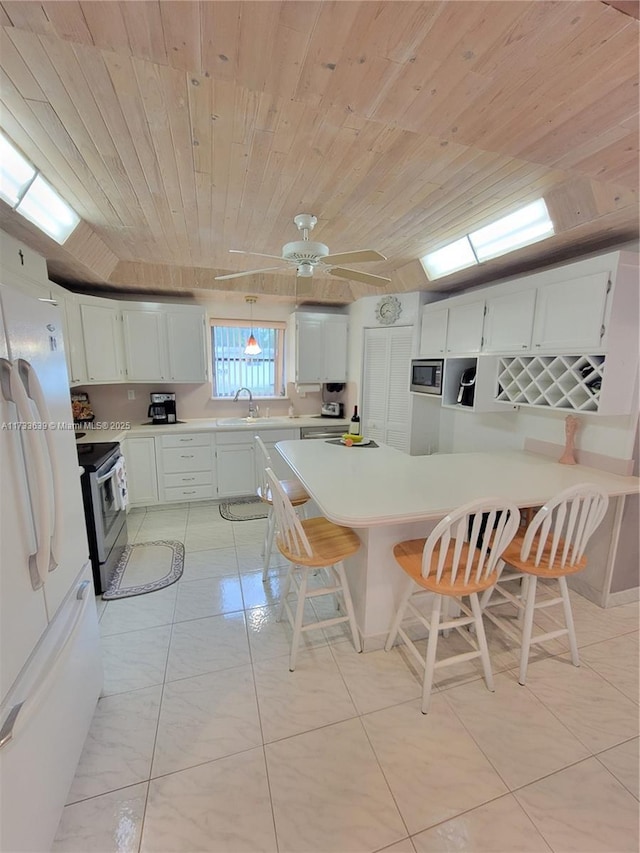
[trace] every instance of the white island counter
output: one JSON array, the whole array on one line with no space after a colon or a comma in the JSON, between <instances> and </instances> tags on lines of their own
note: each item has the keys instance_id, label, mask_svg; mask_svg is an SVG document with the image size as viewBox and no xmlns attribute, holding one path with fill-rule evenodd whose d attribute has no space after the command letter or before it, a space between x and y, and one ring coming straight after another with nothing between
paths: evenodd
<instances>
[{"instance_id":1,"label":"white island counter","mask_svg":"<svg viewBox=\"0 0 640 853\"><path fill-rule=\"evenodd\" d=\"M363 547L347 564L358 624L367 650L380 647L384 641L397 601L402 575L392 555L392 546L400 540L427 535L438 520L451 510L469 501L484 497L500 497L512 500L521 507L540 505L561 490L581 482L591 482L604 488L611 497L619 497L609 555L611 562L615 555L624 495L637 493L640 482L638 478L620 476L584 466L565 466L540 455L521 451L410 456L388 447L348 447L324 442L282 441L275 446L303 484L322 513L336 523L354 528L360 537Z\"/></svg>"}]
</instances>

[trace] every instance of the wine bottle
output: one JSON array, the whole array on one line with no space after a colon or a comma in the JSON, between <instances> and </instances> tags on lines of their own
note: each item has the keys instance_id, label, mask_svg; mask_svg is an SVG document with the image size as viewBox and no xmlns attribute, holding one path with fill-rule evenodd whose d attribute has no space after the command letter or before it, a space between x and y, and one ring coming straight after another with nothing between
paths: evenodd
<instances>
[{"instance_id":1,"label":"wine bottle","mask_svg":"<svg viewBox=\"0 0 640 853\"><path fill-rule=\"evenodd\" d=\"M356 405L354 408L354 413L351 419L350 424L349 435L361 435L360 418L358 412L358 408Z\"/></svg>"}]
</instances>

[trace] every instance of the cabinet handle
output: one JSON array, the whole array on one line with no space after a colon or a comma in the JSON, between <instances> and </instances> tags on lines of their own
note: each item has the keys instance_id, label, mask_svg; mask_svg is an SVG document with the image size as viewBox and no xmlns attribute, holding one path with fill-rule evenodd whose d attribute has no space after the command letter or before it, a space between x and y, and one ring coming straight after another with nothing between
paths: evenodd
<instances>
[{"instance_id":1,"label":"cabinet handle","mask_svg":"<svg viewBox=\"0 0 640 853\"><path fill-rule=\"evenodd\" d=\"M182 480L184 482L191 482L195 481L195 477L183 477Z\"/></svg>"},{"instance_id":2,"label":"cabinet handle","mask_svg":"<svg viewBox=\"0 0 640 853\"><path fill-rule=\"evenodd\" d=\"M521 345L522 349L527 349L527 345L525 344L523 344Z\"/></svg>"},{"instance_id":3,"label":"cabinet handle","mask_svg":"<svg viewBox=\"0 0 640 853\"><path fill-rule=\"evenodd\" d=\"M538 344L535 344L536 348L540 348L541 344L540 343L536 343Z\"/></svg>"},{"instance_id":4,"label":"cabinet handle","mask_svg":"<svg viewBox=\"0 0 640 853\"><path fill-rule=\"evenodd\" d=\"M185 495L192 494L196 494L196 490L183 490L183 494Z\"/></svg>"},{"instance_id":5,"label":"cabinet handle","mask_svg":"<svg viewBox=\"0 0 640 853\"><path fill-rule=\"evenodd\" d=\"M180 438L179 440L182 442L192 442L193 440L193 438Z\"/></svg>"},{"instance_id":6,"label":"cabinet handle","mask_svg":"<svg viewBox=\"0 0 640 853\"><path fill-rule=\"evenodd\" d=\"M182 454L180 458L194 458L194 454L186 454L188 455Z\"/></svg>"}]
</instances>

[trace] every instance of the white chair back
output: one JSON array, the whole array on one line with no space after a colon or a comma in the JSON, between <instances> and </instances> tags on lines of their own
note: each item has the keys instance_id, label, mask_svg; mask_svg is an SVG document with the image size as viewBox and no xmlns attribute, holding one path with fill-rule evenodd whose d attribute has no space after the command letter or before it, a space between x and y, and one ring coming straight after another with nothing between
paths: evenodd
<instances>
[{"instance_id":1,"label":"white chair back","mask_svg":"<svg viewBox=\"0 0 640 853\"><path fill-rule=\"evenodd\" d=\"M276 516L276 528L279 536L293 557L298 556L312 556L313 552L303 527L289 499L272 469L267 467L265 472Z\"/></svg>"},{"instance_id":2,"label":"white chair back","mask_svg":"<svg viewBox=\"0 0 640 853\"><path fill-rule=\"evenodd\" d=\"M582 483L564 490L545 503L530 522L525 535L521 551L521 560L533 560L536 566L547 564L549 568L570 568L582 559L588 541L603 519L608 507L608 495L594 484Z\"/></svg>"},{"instance_id":3,"label":"white chair back","mask_svg":"<svg viewBox=\"0 0 640 853\"><path fill-rule=\"evenodd\" d=\"M256 435L254 439L257 454L260 461L259 465L261 494L263 499L266 499L269 492L270 485L266 475L266 469L273 467L270 455L262 439Z\"/></svg>"},{"instance_id":4,"label":"white chair back","mask_svg":"<svg viewBox=\"0 0 640 853\"><path fill-rule=\"evenodd\" d=\"M450 581L451 585L458 583L468 584L484 581L496 570L499 559L518 529L520 518L518 507L513 503L497 498L484 498L464 505L452 512L439 522L425 542L422 561L422 575L425 579L434 574L437 584L443 580L443 575L447 570L447 586L449 581L448 569L451 568Z\"/></svg>"}]
</instances>

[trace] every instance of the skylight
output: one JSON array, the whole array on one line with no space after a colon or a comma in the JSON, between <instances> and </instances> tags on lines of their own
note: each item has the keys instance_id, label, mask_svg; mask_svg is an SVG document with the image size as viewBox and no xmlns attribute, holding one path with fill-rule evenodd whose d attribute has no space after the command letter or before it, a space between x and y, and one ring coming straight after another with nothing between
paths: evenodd
<instances>
[{"instance_id":1,"label":"skylight","mask_svg":"<svg viewBox=\"0 0 640 853\"><path fill-rule=\"evenodd\" d=\"M475 265L542 240L554 234L554 227L548 213L544 199L540 198L532 203L464 237L421 258L421 263L430 280L434 280L470 266Z\"/></svg>"},{"instance_id":2,"label":"skylight","mask_svg":"<svg viewBox=\"0 0 640 853\"><path fill-rule=\"evenodd\" d=\"M0 197L14 209L60 244L64 243L79 223L80 218L75 212L55 191L34 167L24 158L4 136L0 133Z\"/></svg>"}]
</instances>

